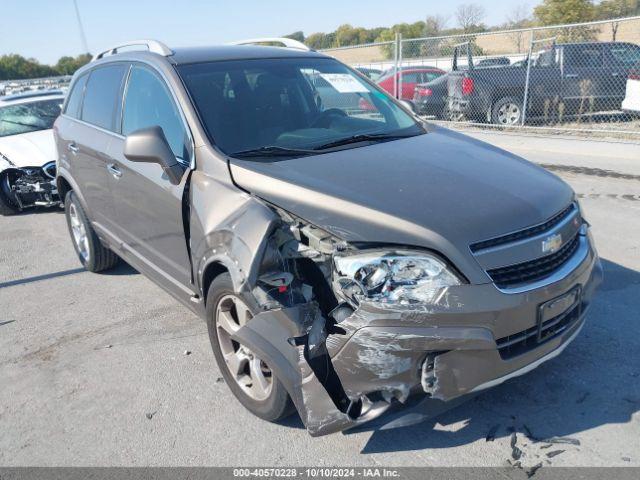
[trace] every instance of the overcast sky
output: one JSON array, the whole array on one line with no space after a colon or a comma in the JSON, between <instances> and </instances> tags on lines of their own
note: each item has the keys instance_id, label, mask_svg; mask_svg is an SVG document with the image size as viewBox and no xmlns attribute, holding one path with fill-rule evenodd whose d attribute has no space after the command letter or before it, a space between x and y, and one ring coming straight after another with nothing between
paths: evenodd
<instances>
[{"instance_id":1,"label":"overcast sky","mask_svg":"<svg viewBox=\"0 0 640 480\"><path fill-rule=\"evenodd\" d=\"M264 36L280 36L301 29L306 35L319 31L328 32L345 23L364 27L389 26L395 23L423 20L427 15L439 14L449 18L449 27L455 26L454 12L457 6L471 0L431 0L394 2L390 0L325 0L307 1L273 0L77 0L84 26L89 48L92 52L126 40L148 38L161 40L171 46L211 45L235 40ZM2 0L0 42L0 54L15 53L35 58L44 63L55 63L61 55L76 55L83 52L81 40L72 0ZM492 25L504 22L505 18L516 5L523 3L532 8L538 0L476 0L486 11L485 23Z\"/></svg>"}]
</instances>

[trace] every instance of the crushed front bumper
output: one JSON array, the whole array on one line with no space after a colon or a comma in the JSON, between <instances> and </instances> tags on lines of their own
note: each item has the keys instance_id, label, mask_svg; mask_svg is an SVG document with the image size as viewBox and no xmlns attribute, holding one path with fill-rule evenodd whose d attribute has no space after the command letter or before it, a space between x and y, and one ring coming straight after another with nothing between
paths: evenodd
<instances>
[{"instance_id":1,"label":"crushed front bumper","mask_svg":"<svg viewBox=\"0 0 640 480\"><path fill-rule=\"evenodd\" d=\"M326 322L313 303L282 310L260 313L237 333L237 340L271 361L270 366L285 385L310 433L315 436L352 428L373 420L376 424L396 426L422 421L471 395L529 371L560 353L579 333L595 290L602 280L602 267L589 239L585 237L586 249L574 258L571 270L562 278L534 289L511 293L502 292L492 284L464 285L447 288L435 304L421 309L404 310L366 303L338 324L338 329L328 333L322 329ZM555 299L561 299L577 289L579 294L567 310L558 310ZM514 354L499 345L513 346L519 338L527 339ZM546 305L556 308L551 317L541 318L540 307ZM318 371L313 364L317 359L331 366L329 370ZM293 342L293 338L304 338L306 342ZM542 328L548 329L543 337L539 332ZM353 402L345 406L345 397Z\"/></svg>"}]
</instances>

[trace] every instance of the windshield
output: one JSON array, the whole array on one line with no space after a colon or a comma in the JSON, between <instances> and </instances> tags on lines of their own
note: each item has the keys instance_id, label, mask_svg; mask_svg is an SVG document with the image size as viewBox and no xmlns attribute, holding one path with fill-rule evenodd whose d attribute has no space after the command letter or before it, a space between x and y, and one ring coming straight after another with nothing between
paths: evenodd
<instances>
[{"instance_id":1,"label":"windshield","mask_svg":"<svg viewBox=\"0 0 640 480\"><path fill-rule=\"evenodd\" d=\"M178 67L211 139L225 153L231 155L254 150L281 154L305 153L332 148L352 148L357 142L389 140L393 137L410 136L424 133L423 127L397 105L383 92L372 86L348 68L333 59L303 58L278 58L220 62L186 65Z\"/></svg>"},{"instance_id":2,"label":"windshield","mask_svg":"<svg viewBox=\"0 0 640 480\"><path fill-rule=\"evenodd\" d=\"M61 112L61 107L63 103L63 99L54 99L56 100L37 101L12 105L4 107L0 107L0 137L27 133L42 130L51 129L55 120Z\"/></svg>"}]
</instances>

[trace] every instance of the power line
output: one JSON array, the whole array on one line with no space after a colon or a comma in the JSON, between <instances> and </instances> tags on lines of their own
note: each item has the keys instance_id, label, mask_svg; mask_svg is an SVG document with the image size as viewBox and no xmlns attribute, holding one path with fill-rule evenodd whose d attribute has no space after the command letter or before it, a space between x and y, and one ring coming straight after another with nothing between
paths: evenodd
<instances>
[{"instance_id":1,"label":"power line","mask_svg":"<svg viewBox=\"0 0 640 480\"><path fill-rule=\"evenodd\" d=\"M79 9L77 4L77 0L73 0L73 2L75 10L77 20L82 44L84 51L84 53L89 53L89 50L87 41L85 33L80 14Z\"/></svg>"}]
</instances>

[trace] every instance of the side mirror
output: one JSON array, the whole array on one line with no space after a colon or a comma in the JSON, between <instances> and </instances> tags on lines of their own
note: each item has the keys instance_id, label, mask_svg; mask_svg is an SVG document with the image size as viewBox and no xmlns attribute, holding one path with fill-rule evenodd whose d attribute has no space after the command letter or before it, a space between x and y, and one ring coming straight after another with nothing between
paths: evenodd
<instances>
[{"instance_id":1,"label":"side mirror","mask_svg":"<svg viewBox=\"0 0 640 480\"><path fill-rule=\"evenodd\" d=\"M152 163L156 163L161 166L173 185L178 185L182 178L184 172L183 168L177 161L175 156L170 147L161 127L157 126L153 126L134 131L127 136L125 140L124 151L124 156L129 160L133 162Z\"/></svg>"}]
</instances>

